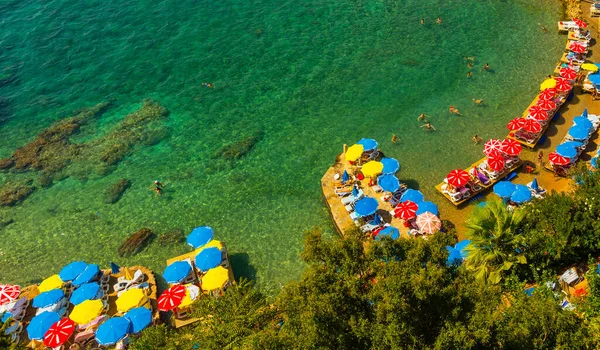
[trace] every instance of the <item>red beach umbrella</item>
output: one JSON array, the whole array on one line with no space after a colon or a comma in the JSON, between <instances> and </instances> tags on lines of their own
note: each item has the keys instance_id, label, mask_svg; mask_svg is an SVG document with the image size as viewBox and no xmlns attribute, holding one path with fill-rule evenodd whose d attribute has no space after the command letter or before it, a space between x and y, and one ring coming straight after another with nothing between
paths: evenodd
<instances>
[{"instance_id":1,"label":"red beach umbrella","mask_svg":"<svg viewBox=\"0 0 600 350\"><path fill-rule=\"evenodd\" d=\"M575 22L575 23L578 27L585 28L588 26L587 23L579 19L575 18L573 18L572 21Z\"/></svg>"},{"instance_id":2,"label":"red beach umbrella","mask_svg":"<svg viewBox=\"0 0 600 350\"><path fill-rule=\"evenodd\" d=\"M484 144L484 148L483 153L487 155L488 155L492 152L501 150L501 141L497 139L490 139Z\"/></svg>"},{"instance_id":3,"label":"red beach umbrella","mask_svg":"<svg viewBox=\"0 0 600 350\"><path fill-rule=\"evenodd\" d=\"M465 171L461 169L456 169L458 170L452 170L446 177L449 184L455 187L459 187L465 185L470 179L470 178L469 174Z\"/></svg>"},{"instance_id":4,"label":"red beach umbrella","mask_svg":"<svg viewBox=\"0 0 600 350\"><path fill-rule=\"evenodd\" d=\"M169 311L175 308L180 305L184 298L186 294L186 288L182 285L174 285L162 293L158 300L159 311Z\"/></svg>"},{"instance_id":5,"label":"red beach umbrella","mask_svg":"<svg viewBox=\"0 0 600 350\"><path fill-rule=\"evenodd\" d=\"M531 119L525 119L525 121L523 127L524 130L531 133L537 133L541 131L541 126L537 120Z\"/></svg>"},{"instance_id":6,"label":"red beach umbrella","mask_svg":"<svg viewBox=\"0 0 600 350\"><path fill-rule=\"evenodd\" d=\"M550 100L556 96L557 90L554 88L547 88L540 92L539 97L540 99L549 100Z\"/></svg>"},{"instance_id":7,"label":"red beach umbrella","mask_svg":"<svg viewBox=\"0 0 600 350\"><path fill-rule=\"evenodd\" d=\"M586 51L587 49L584 45L579 42L575 42L577 41L573 42L569 45L569 50L576 53L582 53Z\"/></svg>"},{"instance_id":8,"label":"red beach umbrella","mask_svg":"<svg viewBox=\"0 0 600 350\"><path fill-rule=\"evenodd\" d=\"M57 322L52 325L45 334L43 341L44 345L51 348L55 348L60 346L66 342L70 338L74 331L74 323L71 319L67 318L63 318Z\"/></svg>"},{"instance_id":9,"label":"red beach umbrella","mask_svg":"<svg viewBox=\"0 0 600 350\"><path fill-rule=\"evenodd\" d=\"M5 285L0 285L0 305L8 304L16 299L17 299L20 294L20 287L17 285L12 285L9 284Z\"/></svg>"},{"instance_id":10,"label":"red beach umbrella","mask_svg":"<svg viewBox=\"0 0 600 350\"><path fill-rule=\"evenodd\" d=\"M572 86L570 82L567 80L563 78L555 78L556 82L557 82L556 87L557 90L563 92L571 90Z\"/></svg>"},{"instance_id":11,"label":"red beach umbrella","mask_svg":"<svg viewBox=\"0 0 600 350\"><path fill-rule=\"evenodd\" d=\"M507 128L511 131L514 131L522 129L525 123L525 119L520 117L512 120L507 124Z\"/></svg>"},{"instance_id":12,"label":"red beach umbrella","mask_svg":"<svg viewBox=\"0 0 600 350\"><path fill-rule=\"evenodd\" d=\"M528 111L529 115L535 119L538 120L546 120L548 117L548 113L539 106L535 105L531 107L530 107Z\"/></svg>"},{"instance_id":13,"label":"red beach umbrella","mask_svg":"<svg viewBox=\"0 0 600 350\"><path fill-rule=\"evenodd\" d=\"M522 147L520 143L515 140L511 139L504 139L502 143L502 152L503 152L511 156L515 156L519 155L522 150Z\"/></svg>"},{"instance_id":14,"label":"red beach umbrella","mask_svg":"<svg viewBox=\"0 0 600 350\"><path fill-rule=\"evenodd\" d=\"M499 153L501 152L494 152L490 154L489 154L487 159L487 163L490 168L494 171L499 171L503 169L504 167L505 162L504 157Z\"/></svg>"},{"instance_id":15,"label":"red beach umbrella","mask_svg":"<svg viewBox=\"0 0 600 350\"><path fill-rule=\"evenodd\" d=\"M412 218L415 217L418 206L417 204L409 200L399 203L394 210L395 216L402 219L407 220Z\"/></svg>"},{"instance_id":16,"label":"red beach umbrella","mask_svg":"<svg viewBox=\"0 0 600 350\"><path fill-rule=\"evenodd\" d=\"M548 111L553 110L556 108L556 104L553 100L538 99L537 103L537 107L538 106L544 110Z\"/></svg>"},{"instance_id":17,"label":"red beach umbrella","mask_svg":"<svg viewBox=\"0 0 600 350\"><path fill-rule=\"evenodd\" d=\"M561 68L559 72L560 72L561 77L563 77L568 80L575 80L577 77L577 72L573 69L569 67L563 67L565 68Z\"/></svg>"},{"instance_id":18,"label":"red beach umbrella","mask_svg":"<svg viewBox=\"0 0 600 350\"><path fill-rule=\"evenodd\" d=\"M440 230L441 226L441 222L439 217L429 212L424 213L417 216L416 223L419 228L419 230L425 233L432 234Z\"/></svg>"},{"instance_id":19,"label":"red beach umbrella","mask_svg":"<svg viewBox=\"0 0 600 350\"><path fill-rule=\"evenodd\" d=\"M571 162L569 158L564 157L555 152L553 152L548 155L549 162L556 165L566 165L570 163Z\"/></svg>"}]
</instances>

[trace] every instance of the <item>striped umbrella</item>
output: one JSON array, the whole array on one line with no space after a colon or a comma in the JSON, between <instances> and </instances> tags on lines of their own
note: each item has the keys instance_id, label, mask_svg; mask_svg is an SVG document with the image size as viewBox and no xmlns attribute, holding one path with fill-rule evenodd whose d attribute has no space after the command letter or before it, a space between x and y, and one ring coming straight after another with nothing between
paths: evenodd
<instances>
[{"instance_id":1,"label":"striped umbrella","mask_svg":"<svg viewBox=\"0 0 600 350\"><path fill-rule=\"evenodd\" d=\"M503 157L500 153L501 152L493 152L488 155L487 162L488 166L494 171L501 171L504 167L505 161Z\"/></svg>"},{"instance_id":2,"label":"striped umbrella","mask_svg":"<svg viewBox=\"0 0 600 350\"><path fill-rule=\"evenodd\" d=\"M459 187L465 185L470 179L469 174L465 171L461 169L455 169L457 170L452 170L447 176L446 178L449 184L455 187Z\"/></svg>"},{"instance_id":3,"label":"striped umbrella","mask_svg":"<svg viewBox=\"0 0 600 350\"><path fill-rule=\"evenodd\" d=\"M187 289L182 285L174 285L168 289L164 291L158 299L159 310L164 311L169 311L175 308L180 305L184 298L186 294Z\"/></svg>"},{"instance_id":4,"label":"striped umbrella","mask_svg":"<svg viewBox=\"0 0 600 350\"><path fill-rule=\"evenodd\" d=\"M512 120L507 124L507 128L512 131L514 131L522 129L524 125L525 121L525 119L520 117Z\"/></svg>"},{"instance_id":5,"label":"striped umbrella","mask_svg":"<svg viewBox=\"0 0 600 350\"><path fill-rule=\"evenodd\" d=\"M8 304L9 303L17 299L20 294L20 287L17 285L5 284L7 285L0 285L0 305Z\"/></svg>"},{"instance_id":6,"label":"striped umbrella","mask_svg":"<svg viewBox=\"0 0 600 350\"><path fill-rule=\"evenodd\" d=\"M549 89L545 89L540 92L539 97L540 99L549 100L555 97L557 90L554 88L547 88Z\"/></svg>"},{"instance_id":7,"label":"striped umbrella","mask_svg":"<svg viewBox=\"0 0 600 350\"><path fill-rule=\"evenodd\" d=\"M581 20L576 18L572 18L572 21L575 22L576 25L581 28L586 28L588 26L587 23Z\"/></svg>"},{"instance_id":8,"label":"striped umbrella","mask_svg":"<svg viewBox=\"0 0 600 350\"><path fill-rule=\"evenodd\" d=\"M394 213L396 217L406 220L410 219L414 217L415 217L418 206L417 204L409 200L399 203L394 210Z\"/></svg>"},{"instance_id":9,"label":"striped umbrella","mask_svg":"<svg viewBox=\"0 0 600 350\"><path fill-rule=\"evenodd\" d=\"M563 92L571 90L572 86L572 84L567 80L563 78L555 78L557 82L556 87L557 90Z\"/></svg>"},{"instance_id":10,"label":"striped umbrella","mask_svg":"<svg viewBox=\"0 0 600 350\"><path fill-rule=\"evenodd\" d=\"M569 67L564 67L560 69L560 76L568 80L575 80L577 77L577 72L573 69Z\"/></svg>"},{"instance_id":11,"label":"striped umbrella","mask_svg":"<svg viewBox=\"0 0 600 350\"><path fill-rule=\"evenodd\" d=\"M46 333L45 333L43 342L46 347L55 348L60 346L66 342L70 338L73 333L75 328L74 323L70 318L64 318L59 321L54 323Z\"/></svg>"},{"instance_id":12,"label":"striped umbrella","mask_svg":"<svg viewBox=\"0 0 600 350\"><path fill-rule=\"evenodd\" d=\"M569 50L576 53L582 53L586 51L587 49L584 45L579 42L575 41L576 42L572 42L569 46Z\"/></svg>"},{"instance_id":13,"label":"striped umbrella","mask_svg":"<svg viewBox=\"0 0 600 350\"><path fill-rule=\"evenodd\" d=\"M495 151L500 151L501 149L501 141L497 139L490 139L484 144L484 148L483 153L487 155Z\"/></svg>"},{"instance_id":14,"label":"striped umbrella","mask_svg":"<svg viewBox=\"0 0 600 350\"><path fill-rule=\"evenodd\" d=\"M420 231L425 233L432 234L440 230L441 226L441 222L439 217L429 212L425 212L417 216L416 223Z\"/></svg>"},{"instance_id":15,"label":"striped umbrella","mask_svg":"<svg viewBox=\"0 0 600 350\"><path fill-rule=\"evenodd\" d=\"M540 123L536 120L532 119L525 119L525 121L523 127L524 130L531 133L537 133L541 131L541 127Z\"/></svg>"},{"instance_id":16,"label":"striped umbrella","mask_svg":"<svg viewBox=\"0 0 600 350\"><path fill-rule=\"evenodd\" d=\"M502 141L502 152L503 152L511 156L515 156L519 155L522 150L522 147L520 143L515 140L511 139L506 139Z\"/></svg>"},{"instance_id":17,"label":"striped umbrella","mask_svg":"<svg viewBox=\"0 0 600 350\"><path fill-rule=\"evenodd\" d=\"M571 163L570 159L562 156L555 152L553 152L548 155L549 162L556 165L567 165Z\"/></svg>"},{"instance_id":18,"label":"striped umbrella","mask_svg":"<svg viewBox=\"0 0 600 350\"><path fill-rule=\"evenodd\" d=\"M537 103L537 107L538 106L544 110L548 111L553 110L556 108L556 104L553 100L538 99Z\"/></svg>"},{"instance_id":19,"label":"striped umbrella","mask_svg":"<svg viewBox=\"0 0 600 350\"><path fill-rule=\"evenodd\" d=\"M533 105L535 106L531 106L528 110L529 116L530 116L536 120L543 121L541 120L546 120L548 117L547 111L537 105Z\"/></svg>"}]
</instances>

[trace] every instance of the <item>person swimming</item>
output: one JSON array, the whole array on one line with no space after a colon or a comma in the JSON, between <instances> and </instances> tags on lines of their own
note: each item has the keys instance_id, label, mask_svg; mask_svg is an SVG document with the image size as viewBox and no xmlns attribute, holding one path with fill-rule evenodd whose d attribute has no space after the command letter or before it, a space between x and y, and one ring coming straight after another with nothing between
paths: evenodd
<instances>
[{"instance_id":1,"label":"person swimming","mask_svg":"<svg viewBox=\"0 0 600 350\"><path fill-rule=\"evenodd\" d=\"M425 20L423 17L420 22L423 26L425 24Z\"/></svg>"},{"instance_id":2,"label":"person swimming","mask_svg":"<svg viewBox=\"0 0 600 350\"><path fill-rule=\"evenodd\" d=\"M484 67L483 68L484 70L489 71L490 69L490 67L488 63L485 63Z\"/></svg>"},{"instance_id":3,"label":"person swimming","mask_svg":"<svg viewBox=\"0 0 600 350\"><path fill-rule=\"evenodd\" d=\"M470 70L467 74L467 77L470 78L471 78L472 74Z\"/></svg>"},{"instance_id":4,"label":"person swimming","mask_svg":"<svg viewBox=\"0 0 600 350\"><path fill-rule=\"evenodd\" d=\"M458 115L462 115L457 108L451 105L450 107L449 105L449 110L450 112Z\"/></svg>"},{"instance_id":5,"label":"person swimming","mask_svg":"<svg viewBox=\"0 0 600 350\"><path fill-rule=\"evenodd\" d=\"M427 122L427 123L421 126L421 127L425 127L427 131L428 130L434 130L434 131L436 130L430 122Z\"/></svg>"},{"instance_id":6,"label":"person swimming","mask_svg":"<svg viewBox=\"0 0 600 350\"><path fill-rule=\"evenodd\" d=\"M393 134L391 139L392 143L396 143L398 139L396 135L394 134Z\"/></svg>"},{"instance_id":7,"label":"person swimming","mask_svg":"<svg viewBox=\"0 0 600 350\"><path fill-rule=\"evenodd\" d=\"M209 82L207 83L203 82L201 85L204 87L213 88L214 88L214 87L213 83Z\"/></svg>"},{"instance_id":8,"label":"person swimming","mask_svg":"<svg viewBox=\"0 0 600 350\"><path fill-rule=\"evenodd\" d=\"M421 113L418 118L418 121L424 121L426 117L428 117L425 113Z\"/></svg>"},{"instance_id":9,"label":"person swimming","mask_svg":"<svg viewBox=\"0 0 600 350\"><path fill-rule=\"evenodd\" d=\"M439 16L436 21L437 24L441 24L442 22L441 18Z\"/></svg>"},{"instance_id":10,"label":"person swimming","mask_svg":"<svg viewBox=\"0 0 600 350\"><path fill-rule=\"evenodd\" d=\"M153 181L155 182L148 188L155 191L155 198L162 194L163 190L165 186L164 184L157 180Z\"/></svg>"},{"instance_id":11,"label":"person swimming","mask_svg":"<svg viewBox=\"0 0 600 350\"><path fill-rule=\"evenodd\" d=\"M481 136L480 138L477 134L475 134L472 139L476 145L477 144L480 143L482 140Z\"/></svg>"},{"instance_id":12,"label":"person swimming","mask_svg":"<svg viewBox=\"0 0 600 350\"><path fill-rule=\"evenodd\" d=\"M472 99L474 103L479 105L483 103L483 100L481 99Z\"/></svg>"}]
</instances>

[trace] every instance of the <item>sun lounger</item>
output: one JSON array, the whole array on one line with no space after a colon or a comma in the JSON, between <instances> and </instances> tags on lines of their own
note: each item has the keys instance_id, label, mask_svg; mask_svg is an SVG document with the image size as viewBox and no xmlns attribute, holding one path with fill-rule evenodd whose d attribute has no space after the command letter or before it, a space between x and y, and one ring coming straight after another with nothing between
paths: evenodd
<instances>
[{"instance_id":1,"label":"sun lounger","mask_svg":"<svg viewBox=\"0 0 600 350\"><path fill-rule=\"evenodd\" d=\"M358 220L360 217L356 212L352 212L351 214L350 212L350 218L354 221Z\"/></svg>"},{"instance_id":2,"label":"sun lounger","mask_svg":"<svg viewBox=\"0 0 600 350\"><path fill-rule=\"evenodd\" d=\"M463 194L459 191L452 192L447 189L448 184L445 184L441 186L442 193L446 194L450 197L452 201L457 202L463 199Z\"/></svg>"},{"instance_id":3,"label":"sun lounger","mask_svg":"<svg viewBox=\"0 0 600 350\"><path fill-rule=\"evenodd\" d=\"M17 300L17 301L9 311L10 314L13 319L19 321L23 320L26 314L27 309L30 303L30 301L24 296Z\"/></svg>"},{"instance_id":4,"label":"sun lounger","mask_svg":"<svg viewBox=\"0 0 600 350\"><path fill-rule=\"evenodd\" d=\"M149 286L148 282L142 282L144 283L132 285L128 288L118 292L117 295L118 297L128 290L138 288L144 289L145 290L149 288ZM183 281L182 282L183 284Z\"/></svg>"},{"instance_id":5,"label":"sun lounger","mask_svg":"<svg viewBox=\"0 0 600 350\"><path fill-rule=\"evenodd\" d=\"M382 225L376 225L369 223L360 227L361 232L366 233L366 232L370 232L381 226Z\"/></svg>"},{"instance_id":6,"label":"sun lounger","mask_svg":"<svg viewBox=\"0 0 600 350\"><path fill-rule=\"evenodd\" d=\"M567 31L572 30L579 29L579 26L573 21L559 21L558 24L558 30L561 31Z\"/></svg>"},{"instance_id":7,"label":"sun lounger","mask_svg":"<svg viewBox=\"0 0 600 350\"><path fill-rule=\"evenodd\" d=\"M600 4L594 3L595 4L591 4L590 9L590 13L591 17L595 17L600 16Z\"/></svg>"},{"instance_id":8,"label":"sun lounger","mask_svg":"<svg viewBox=\"0 0 600 350\"><path fill-rule=\"evenodd\" d=\"M133 285L141 283L145 280L145 276L143 272L142 271L138 269L134 274L132 279L128 280L124 277L119 277L118 280L117 284L114 285L113 288L115 292L118 292L127 288Z\"/></svg>"},{"instance_id":9,"label":"sun lounger","mask_svg":"<svg viewBox=\"0 0 600 350\"><path fill-rule=\"evenodd\" d=\"M100 315L90 322L86 324L76 326L76 330L80 331L87 330L93 330L97 329L99 325L109 318L109 316L107 315Z\"/></svg>"},{"instance_id":10,"label":"sun lounger","mask_svg":"<svg viewBox=\"0 0 600 350\"><path fill-rule=\"evenodd\" d=\"M74 349L81 349L88 348L88 345L94 341L95 335L95 330L85 330L87 331L77 333L75 336L74 340L74 344L72 344L69 348L69 350Z\"/></svg>"},{"instance_id":11,"label":"sun lounger","mask_svg":"<svg viewBox=\"0 0 600 350\"><path fill-rule=\"evenodd\" d=\"M357 196L350 196L342 198L341 201L343 205L348 205L360 199L364 196L364 192L361 190L359 190Z\"/></svg>"},{"instance_id":12,"label":"sun lounger","mask_svg":"<svg viewBox=\"0 0 600 350\"><path fill-rule=\"evenodd\" d=\"M351 194L352 189L350 188L346 188L342 189L335 189L334 192L337 196L342 197L344 197L350 194Z\"/></svg>"}]
</instances>

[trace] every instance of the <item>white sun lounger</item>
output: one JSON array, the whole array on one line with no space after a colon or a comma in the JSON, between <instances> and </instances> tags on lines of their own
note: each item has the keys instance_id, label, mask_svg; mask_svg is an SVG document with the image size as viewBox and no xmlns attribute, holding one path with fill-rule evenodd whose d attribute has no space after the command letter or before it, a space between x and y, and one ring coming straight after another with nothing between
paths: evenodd
<instances>
[{"instance_id":1,"label":"white sun lounger","mask_svg":"<svg viewBox=\"0 0 600 350\"><path fill-rule=\"evenodd\" d=\"M348 205L360 199L364 196L364 192L361 190L359 190L357 196L350 196L342 198L341 201L343 205Z\"/></svg>"}]
</instances>

